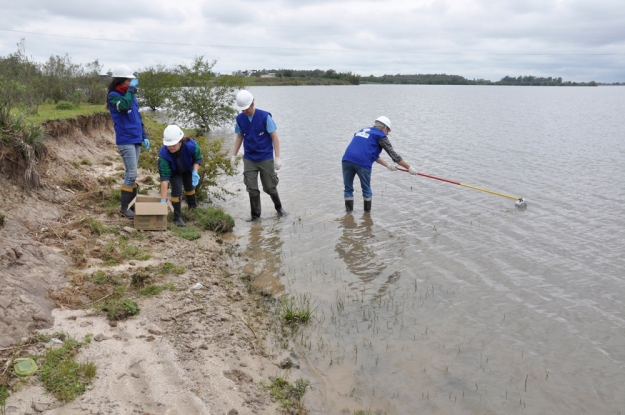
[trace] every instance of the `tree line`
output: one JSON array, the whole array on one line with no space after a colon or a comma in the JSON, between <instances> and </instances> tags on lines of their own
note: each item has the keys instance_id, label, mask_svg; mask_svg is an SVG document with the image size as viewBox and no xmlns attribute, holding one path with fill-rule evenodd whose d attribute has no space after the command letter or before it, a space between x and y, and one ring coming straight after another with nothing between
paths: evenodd
<instances>
[{"instance_id":1,"label":"tree line","mask_svg":"<svg viewBox=\"0 0 625 415\"><path fill-rule=\"evenodd\" d=\"M594 81L581 83L568 81L563 81L561 77L550 77L522 76L514 77L506 76L495 82L483 79L475 79L471 80L459 75L435 74L398 74L394 75L387 75L377 76L371 75L367 77L362 77L362 83L401 84L452 85L512 85L535 86L594 86L598 85Z\"/></svg>"}]
</instances>

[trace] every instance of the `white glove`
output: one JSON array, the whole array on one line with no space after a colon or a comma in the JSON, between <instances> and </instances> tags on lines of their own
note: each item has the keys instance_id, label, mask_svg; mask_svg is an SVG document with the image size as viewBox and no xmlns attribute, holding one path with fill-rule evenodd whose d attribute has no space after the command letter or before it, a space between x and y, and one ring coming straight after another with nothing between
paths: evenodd
<instances>
[{"instance_id":1,"label":"white glove","mask_svg":"<svg viewBox=\"0 0 625 415\"><path fill-rule=\"evenodd\" d=\"M230 159L230 163L233 170L236 170L236 156L232 155Z\"/></svg>"},{"instance_id":2,"label":"white glove","mask_svg":"<svg viewBox=\"0 0 625 415\"><path fill-rule=\"evenodd\" d=\"M281 161L279 157L276 157L274 160L275 171L280 170L281 166Z\"/></svg>"},{"instance_id":3,"label":"white glove","mask_svg":"<svg viewBox=\"0 0 625 415\"><path fill-rule=\"evenodd\" d=\"M417 175L417 171L412 167L410 167L408 171L411 175Z\"/></svg>"},{"instance_id":4,"label":"white glove","mask_svg":"<svg viewBox=\"0 0 625 415\"><path fill-rule=\"evenodd\" d=\"M387 164L386 168L387 167L390 171L397 171L397 166L394 164Z\"/></svg>"}]
</instances>

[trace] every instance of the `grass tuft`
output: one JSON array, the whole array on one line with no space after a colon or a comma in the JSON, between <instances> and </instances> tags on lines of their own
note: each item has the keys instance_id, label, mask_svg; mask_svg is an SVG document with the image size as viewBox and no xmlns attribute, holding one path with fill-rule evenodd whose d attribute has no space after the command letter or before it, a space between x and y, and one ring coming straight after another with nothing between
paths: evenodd
<instances>
[{"instance_id":1,"label":"grass tuft","mask_svg":"<svg viewBox=\"0 0 625 415\"><path fill-rule=\"evenodd\" d=\"M102 259L104 260L105 264L110 266L117 265L126 260L145 260L150 259L151 255L137 247L137 246L129 244L127 237L121 237L115 241L109 241L103 250Z\"/></svg>"},{"instance_id":2,"label":"grass tuft","mask_svg":"<svg viewBox=\"0 0 625 415\"><path fill-rule=\"evenodd\" d=\"M84 393L96 374L97 368L93 362L79 363L74 359L78 351L84 344L67 337L64 343L60 348L49 348L45 353L42 359L41 379L45 389L59 400L63 402L69 402L74 400L78 396Z\"/></svg>"},{"instance_id":3,"label":"grass tuft","mask_svg":"<svg viewBox=\"0 0 625 415\"><path fill-rule=\"evenodd\" d=\"M175 290L175 286L173 284L153 285L153 284L147 286L139 291L139 294L149 297L151 297L159 294L163 291L168 290Z\"/></svg>"},{"instance_id":4,"label":"grass tuft","mask_svg":"<svg viewBox=\"0 0 625 415\"><path fill-rule=\"evenodd\" d=\"M208 207L206 208L198 208L189 210L188 215L192 221L193 221L204 230L210 230L219 233L226 233L231 232L235 225L234 219L220 208L212 207Z\"/></svg>"},{"instance_id":5,"label":"grass tuft","mask_svg":"<svg viewBox=\"0 0 625 415\"><path fill-rule=\"evenodd\" d=\"M288 326L296 326L306 324L311 320L314 310L312 307L309 294L303 294L296 297L284 297L279 300L276 311L281 321Z\"/></svg>"},{"instance_id":6,"label":"grass tuft","mask_svg":"<svg viewBox=\"0 0 625 415\"><path fill-rule=\"evenodd\" d=\"M281 404L281 408L277 409L284 413L294 415L303 415L308 414L308 410L303 405L301 401L307 389L310 385L310 381L299 377L293 384L286 379L286 376L277 376L275 377L270 377L271 383L268 385L261 383L269 392L272 397Z\"/></svg>"}]
</instances>

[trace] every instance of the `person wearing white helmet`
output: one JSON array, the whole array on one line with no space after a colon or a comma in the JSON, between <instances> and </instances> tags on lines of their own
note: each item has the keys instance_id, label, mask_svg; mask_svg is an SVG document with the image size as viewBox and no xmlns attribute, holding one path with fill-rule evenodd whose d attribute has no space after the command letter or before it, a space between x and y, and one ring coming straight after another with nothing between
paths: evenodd
<instances>
[{"instance_id":1,"label":"person wearing white helmet","mask_svg":"<svg viewBox=\"0 0 625 415\"><path fill-rule=\"evenodd\" d=\"M203 158L199 145L193 139L186 137L180 127L176 125L168 125L163 132L163 145L159 152L159 158L158 165L161 182L161 203L166 203L168 183L171 183L171 200L174 211L174 223L181 227L186 226L181 216L181 199L183 188L187 204L190 209L197 207L195 189L199 182L200 178L198 171Z\"/></svg>"},{"instance_id":2,"label":"person wearing white helmet","mask_svg":"<svg viewBox=\"0 0 625 415\"><path fill-rule=\"evenodd\" d=\"M382 150L384 149L394 162L409 170L410 174L416 175L417 171L405 161L394 150L388 138L391 128L391 121L385 116L381 116L376 119L373 127L364 128L355 133L342 158L342 169L343 175L345 208L348 213L353 211L354 201L353 190L353 182L356 174L360 180L364 201L364 212L371 212L372 192L370 183L373 163L376 162L395 172L398 166L386 162L380 156Z\"/></svg>"},{"instance_id":3,"label":"person wearing white helmet","mask_svg":"<svg viewBox=\"0 0 625 415\"><path fill-rule=\"evenodd\" d=\"M138 161L142 143L148 151L150 149L150 142L142 122L136 97L135 97L138 81L130 68L124 65L113 68L112 79L108 87L107 105L113 121L116 138L116 142L125 166L125 173L124 182L121 188L121 201L120 216L134 218L133 210L127 208L129 204L136 196L139 187L136 182Z\"/></svg>"},{"instance_id":4,"label":"person wearing white helmet","mask_svg":"<svg viewBox=\"0 0 625 415\"><path fill-rule=\"evenodd\" d=\"M261 217L261 206L260 191L258 185L258 179L259 173L264 192L270 195L279 216L284 218L287 214L282 205L277 189L279 180L276 171L281 168L280 153L280 146L276 125L270 113L255 108L253 95L248 90L240 90L236 97L236 106L241 112L236 118L235 134L237 134L231 160L232 169L236 169L236 157L242 144L244 148L243 164L244 168L244 182L250 199L251 217L248 221L255 221Z\"/></svg>"}]
</instances>

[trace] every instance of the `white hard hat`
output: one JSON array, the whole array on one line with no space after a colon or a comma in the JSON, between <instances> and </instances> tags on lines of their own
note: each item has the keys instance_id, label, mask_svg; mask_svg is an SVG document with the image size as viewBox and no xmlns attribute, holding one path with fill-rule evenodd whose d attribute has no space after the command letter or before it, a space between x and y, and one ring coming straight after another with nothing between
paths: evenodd
<instances>
[{"instance_id":1,"label":"white hard hat","mask_svg":"<svg viewBox=\"0 0 625 415\"><path fill-rule=\"evenodd\" d=\"M166 146L172 146L178 143L184 136L184 132L176 125L168 125L165 129L163 133L163 144Z\"/></svg>"},{"instance_id":2,"label":"white hard hat","mask_svg":"<svg viewBox=\"0 0 625 415\"><path fill-rule=\"evenodd\" d=\"M387 128L388 126L389 132L391 129L391 121L385 116L381 116L377 118L376 121L383 123Z\"/></svg>"},{"instance_id":3,"label":"white hard hat","mask_svg":"<svg viewBox=\"0 0 625 415\"><path fill-rule=\"evenodd\" d=\"M237 93L236 98L236 107L240 110L245 110L249 108L253 102L254 99L252 94L248 91L246 90L242 90Z\"/></svg>"},{"instance_id":4,"label":"white hard hat","mask_svg":"<svg viewBox=\"0 0 625 415\"><path fill-rule=\"evenodd\" d=\"M114 78L121 78L134 79L135 77L132 70L127 66L123 65L119 65L113 69L112 76Z\"/></svg>"}]
</instances>

